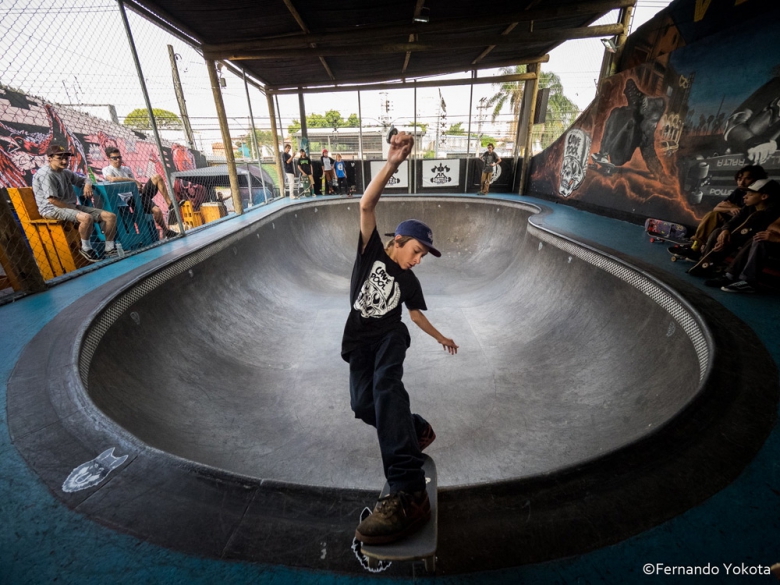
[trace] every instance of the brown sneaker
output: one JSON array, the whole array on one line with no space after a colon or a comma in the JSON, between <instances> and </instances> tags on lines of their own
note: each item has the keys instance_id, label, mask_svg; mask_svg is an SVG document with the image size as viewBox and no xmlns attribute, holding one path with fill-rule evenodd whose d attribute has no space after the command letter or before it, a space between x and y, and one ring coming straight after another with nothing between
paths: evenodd
<instances>
[{"instance_id":1,"label":"brown sneaker","mask_svg":"<svg viewBox=\"0 0 780 585\"><path fill-rule=\"evenodd\" d=\"M428 425L421 434L418 438L418 444L421 451L422 451L426 448L436 439L436 435L432 428L432 427L429 423Z\"/></svg>"},{"instance_id":2,"label":"brown sneaker","mask_svg":"<svg viewBox=\"0 0 780 585\"><path fill-rule=\"evenodd\" d=\"M430 503L426 490L412 493L398 492L379 499L372 514L360 523L356 531L356 538L367 545L384 544L394 542L412 534L421 528L431 517Z\"/></svg>"}]
</instances>

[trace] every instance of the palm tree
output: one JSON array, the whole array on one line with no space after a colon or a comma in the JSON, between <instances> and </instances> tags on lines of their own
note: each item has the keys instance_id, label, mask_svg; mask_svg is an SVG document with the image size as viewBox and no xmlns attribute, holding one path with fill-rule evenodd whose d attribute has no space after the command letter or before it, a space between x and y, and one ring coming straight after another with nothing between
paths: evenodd
<instances>
[{"instance_id":1,"label":"palm tree","mask_svg":"<svg viewBox=\"0 0 780 585\"><path fill-rule=\"evenodd\" d=\"M505 82L498 84L493 84L498 87L498 92L487 100L486 105L493 108L491 121L494 122L504 107L508 102L511 107L513 116L510 126L510 136L514 139L517 129L517 122L521 108L525 82L514 81L516 82ZM526 73L526 65L518 65L513 67L503 67L500 71L500 75L510 75Z\"/></svg>"},{"instance_id":2,"label":"palm tree","mask_svg":"<svg viewBox=\"0 0 780 585\"><path fill-rule=\"evenodd\" d=\"M532 136L533 143L540 142L544 149L553 142L573 123L580 111L578 107L568 98L563 94L564 90L559 76L551 72L540 72L539 77L539 87L550 89L545 120L543 124L534 125ZM488 106L493 108L492 117L493 123L507 102L511 106L513 115L510 127L510 136L515 137L517 130L517 126L523 98L524 82L505 82L497 85L499 90L486 102ZM506 67L501 69L501 75L507 75L526 73L526 65L519 65L514 67Z\"/></svg>"}]
</instances>

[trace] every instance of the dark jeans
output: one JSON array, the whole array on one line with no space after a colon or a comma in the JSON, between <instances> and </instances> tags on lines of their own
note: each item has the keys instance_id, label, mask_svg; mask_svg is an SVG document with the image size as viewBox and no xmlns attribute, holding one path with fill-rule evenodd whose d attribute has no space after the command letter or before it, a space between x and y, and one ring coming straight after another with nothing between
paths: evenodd
<instances>
[{"instance_id":1,"label":"dark jeans","mask_svg":"<svg viewBox=\"0 0 780 585\"><path fill-rule=\"evenodd\" d=\"M376 342L352 351L350 355L350 385L351 405L356 417L371 425L376 427L385 474L392 493L400 491L413 492L425 489L425 476L422 468L424 457L419 448L417 437L429 424L420 416L411 413L409 398L402 381L405 354L410 342L408 331L405 325L400 324Z\"/></svg>"},{"instance_id":2,"label":"dark jeans","mask_svg":"<svg viewBox=\"0 0 780 585\"><path fill-rule=\"evenodd\" d=\"M780 244L766 241L757 241L754 240L744 245L727 269L727 273L737 279L743 280L754 286L759 280L760 276L770 254L775 256L780 249Z\"/></svg>"}]
</instances>

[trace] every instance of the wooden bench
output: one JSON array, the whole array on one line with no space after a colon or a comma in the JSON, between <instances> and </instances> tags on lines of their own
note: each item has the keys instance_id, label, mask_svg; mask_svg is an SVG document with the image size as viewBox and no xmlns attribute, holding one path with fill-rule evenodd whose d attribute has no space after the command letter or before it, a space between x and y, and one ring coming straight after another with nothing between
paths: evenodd
<instances>
[{"instance_id":1,"label":"wooden bench","mask_svg":"<svg viewBox=\"0 0 780 585\"><path fill-rule=\"evenodd\" d=\"M76 224L41 217L31 187L23 188L7 188L10 198L44 280L48 280L90 264L78 253L81 243Z\"/></svg>"}]
</instances>

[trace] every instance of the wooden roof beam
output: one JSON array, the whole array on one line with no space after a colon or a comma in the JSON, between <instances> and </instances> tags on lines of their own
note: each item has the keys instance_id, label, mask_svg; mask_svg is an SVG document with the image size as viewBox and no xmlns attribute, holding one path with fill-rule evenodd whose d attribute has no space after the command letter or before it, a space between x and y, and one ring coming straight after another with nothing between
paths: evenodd
<instances>
[{"instance_id":1,"label":"wooden roof beam","mask_svg":"<svg viewBox=\"0 0 780 585\"><path fill-rule=\"evenodd\" d=\"M378 27L362 27L356 30L319 34L306 33L302 34L259 38L255 40L239 42L202 45L203 50L210 53L239 52L254 50L302 48L315 44L336 44L359 43L394 36L407 37L411 34L421 34L439 32L450 32L464 29L472 31L479 28L494 26L505 26L509 23L536 21L580 14L604 14L613 9L634 5L635 0L599 0L591 2L584 2L560 8L524 11L512 14L464 19L451 19L422 23L401 24Z\"/></svg>"},{"instance_id":2,"label":"wooden roof beam","mask_svg":"<svg viewBox=\"0 0 780 585\"><path fill-rule=\"evenodd\" d=\"M474 71L476 69L463 65L446 68L440 68L435 73L417 74L417 80L405 80L406 85L402 85L397 72L379 76L375 75L348 79L341 79L338 85L313 84L309 86L294 85L279 85L267 88L270 93L278 93L282 95L293 94L300 92L307 93L315 93L334 92L381 89L378 84L383 83L396 83L398 87L412 87L414 82L420 83L425 82L431 77L448 74ZM509 66L538 63L545 63L549 61L549 55L546 54L538 57L526 59L512 59L489 64L481 69L490 69ZM449 83L450 80L432 80L431 83ZM492 77L479 79L496 79ZM469 83L473 78L469 78Z\"/></svg>"},{"instance_id":3,"label":"wooden roof beam","mask_svg":"<svg viewBox=\"0 0 780 585\"><path fill-rule=\"evenodd\" d=\"M309 29L293 4L291 0L283 0L285 5L304 33L304 34L309 35L311 34ZM336 79L324 57L321 55L317 55L326 72L331 80L335 81ZM315 42L308 43L312 49L316 49L317 45Z\"/></svg>"},{"instance_id":4,"label":"wooden roof beam","mask_svg":"<svg viewBox=\"0 0 780 585\"><path fill-rule=\"evenodd\" d=\"M413 16L413 22L420 16L425 0L417 0ZM401 73L404 74L408 66L411 56L411 51L407 51ZM411 43L415 42L417 40L417 36L414 34L410 34L408 38L408 42Z\"/></svg>"},{"instance_id":5,"label":"wooden roof beam","mask_svg":"<svg viewBox=\"0 0 780 585\"><path fill-rule=\"evenodd\" d=\"M316 57L372 55L450 50L454 45L459 49L472 47L476 48L490 45L504 47L522 47L523 45L563 41L573 39L619 35L625 30L622 24L612 24L568 29L553 29L496 37L492 35L472 35L456 39L448 39L444 41L403 43L367 44L359 46L319 46L315 48L234 52L204 52L208 59L227 59L232 61L277 59L283 57L290 59Z\"/></svg>"},{"instance_id":6,"label":"wooden roof beam","mask_svg":"<svg viewBox=\"0 0 780 585\"><path fill-rule=\"evenodd\" d=\"M310 88L300 87L293 89L272 90L273 95L293 95L301 92L306 93L321 93L361 91L376 91L390 89L398 89L432 87L510 82L525 81L538 78L536 73L525 73L491 77L439 80L411 81L387 83L365 84L358 84L350 86L324 87L314 87Z\"/></svg>"}]
</instances>

